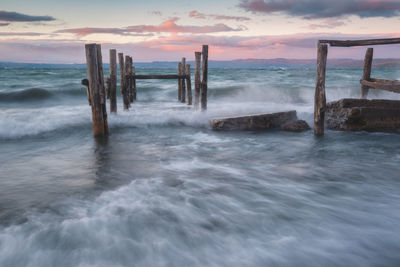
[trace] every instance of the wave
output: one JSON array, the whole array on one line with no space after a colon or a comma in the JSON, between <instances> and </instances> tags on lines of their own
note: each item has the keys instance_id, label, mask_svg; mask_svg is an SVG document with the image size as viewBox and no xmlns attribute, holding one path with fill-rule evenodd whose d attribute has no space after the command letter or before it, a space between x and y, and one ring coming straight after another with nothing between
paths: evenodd
<instances>
[{"instance_id":1,"label":"wave","mask_svg":"<svg viewBox=\"0 0 400 267\"><path fill-rule=\"evenodd\" d=\"M17 102L34 101L38 101L47 100L51 98L59 96L60 94L64 95L75 96L81 96L86 95L86 91L81 89L70 89L54 90L52 91L40 88L31 88L26 90L7 92L0 92L0 102Z\"/></svg>"}]
</instances>

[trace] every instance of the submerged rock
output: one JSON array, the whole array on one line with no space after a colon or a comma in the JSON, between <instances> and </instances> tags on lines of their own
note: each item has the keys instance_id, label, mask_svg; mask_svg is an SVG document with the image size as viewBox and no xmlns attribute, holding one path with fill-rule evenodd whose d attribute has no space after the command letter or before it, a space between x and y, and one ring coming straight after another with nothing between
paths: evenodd
<instances>
[{"instance_id":1,"label":"submerged rock","mask_svg":"<svg viewBox=\"0 0 400 267\"><path fill-rule=\"evenodd\" d=\"M329 129L347 131L359 131L363 130L368 131L397 131L400 127L400 101L394 100L378 100L356 99L341 99L341 100L328 103L326 110L326 124Z\"/></svg>"},{"instance_id":2,"label":"submerged rock","mask_svg":"<svg viewBox=\"0 0 400 267\"><path fill-rule=\"evenodd\" d=\"M224 118L219 118L210 120L210 124L213 130L249 130L272 129L279 129L285 123L297 120L297 115L295 110L290 111L282 112L275 113L257 114L243 116Z\"/></svg>"},{"instance_id":3,"label":"submerged rock","mask_svg":"<svg viewBox=\"0 0 400 267\"><path fill-rule=\"evenodd\" d=\"M296 132L301 132L306 131L311 129L307 122L303 120L294 120L296 121L291 121L283 124L281 127L281 129L285 131Z\"/></svg>"}]
</instances>

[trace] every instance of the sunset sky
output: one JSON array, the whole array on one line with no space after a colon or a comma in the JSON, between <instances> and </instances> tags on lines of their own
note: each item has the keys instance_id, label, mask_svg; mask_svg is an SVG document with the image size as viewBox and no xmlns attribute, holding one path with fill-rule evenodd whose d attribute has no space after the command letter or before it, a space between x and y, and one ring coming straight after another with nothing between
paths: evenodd
<instances>
[{"instance_id":1,"label":"sunset sky","mask_svg":"<svg viewBox=\"0 0 400 267\"><path fill-rule=\"evenodd\" d=\"M210 45L210 60L224 60L254 58L289 58L304 59L315 58L317 39L356 39L394 37L400 37L400 0L337 0L333 1L317 0L206 0L196 1L172 0L168 1L156 0L116 0L112 1L98 0L71 0L67 1L47 0L2 0L0 7L0 61L56 63L81 63L85 62L84 51L84 44L94 42L103 44L103 52L110 48L132 55L135 61L176 61L184 56L190 59L194 57L193 52L203 44ZM362 58L366 48L330 48L328 57L343 58ZM382 58L398 58L400 54L400 45L376 47L375 56Z\"/></svg>"}]
</instances>

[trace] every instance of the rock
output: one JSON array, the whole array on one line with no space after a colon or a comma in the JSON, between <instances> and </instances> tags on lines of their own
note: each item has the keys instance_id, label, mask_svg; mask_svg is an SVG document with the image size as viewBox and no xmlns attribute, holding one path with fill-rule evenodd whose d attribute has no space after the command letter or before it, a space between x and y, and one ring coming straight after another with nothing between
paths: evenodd
<instances>
[{"instance_id":1,"label":"rock","mask_svg":"<svg viewBox=\"0 0 400 267\"><path fill-rule=\"evenodd\" d=\"M301 132L306 131L311 129L307 122L303 120L294 120L296 121L291 121L283 124L281 127L281 129L285 131L296 132Z\"/></svg>"},{"instance_id":2,"label":"rock","mask_svg":"<svg viewBox=\"0 0 400 267\"><path fill-rule=\"evenodd\" d=\"M213 130L252 130L269 129L280 128L284 124L290 121L297 120L296 110L291 111L275 113L257 114L242 116L226 118L219 118L210 120L210 124Z\"/></svg>"},{"instance_id":3,"label":"rock","mask_svg":"<svg viewBox=\"0 0 400 267\"><path fill-rule=\"evenodd\" d=\"M394 100L378 100L356 99L341 99L341 100L328 103L326 111L326 124L329 129L345 131L395 131L400 128L400 101Z\"/></svg>"}]
</instances>

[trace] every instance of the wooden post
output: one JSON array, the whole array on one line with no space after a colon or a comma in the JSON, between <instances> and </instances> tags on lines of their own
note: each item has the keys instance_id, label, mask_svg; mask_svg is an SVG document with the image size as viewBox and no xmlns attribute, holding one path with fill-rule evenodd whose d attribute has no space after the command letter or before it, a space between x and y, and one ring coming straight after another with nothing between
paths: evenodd
<instances>
[{"instance_id":1,"label":"wooden post","mask_svg":"<svg viewBox=\"0 0 400 267\"><path fill-rule=\"evenodd\" d=\"M324 121L326 106L325 83L326 66L328 49L327 44L323 44L319 43L318 46L317 67L316 82L314 110L314 134L318 136L324 135Z\"/></svg>"},{"instance_id":2,"label":"wooden post","mask_svg":"<svg viewBox=\"0 0 400 267\"><path fill-rule=\"evenodd\" d=\"M186 91L185 80L187 79L181 79L181 102L184 103L186 102ZM180 73L181 75L185 75L186 58L182 58L181 64L181 68Z\"/></svg>"},{"instance_id":3,"label":"wooden post","mask_svg":"<svg viewBox=\"0 0 400 267\"><path fill-rule=\"evenodd\" d=\"M195 83L194 102L194 106L195 110L198 110L199 108L200 88L201 86L200 74L201 60L201 52L195 52Z\"/></svg>"},{"instance_id":4,"label":"wooden post","mask_svg":"<svg viewBox=\"0 0 400 267\"><path fill-rule=\"evenodd\" d=\"M203 111L207 110L207 96L208 84L207 86L208 78L208 45L203 45L202 48L202 73L201 92L201 110Z\"/></svg>"},{"instance_id":5,"label":"wooden post","mask_svg":"<svg viewBox=\"0 0 400 267\"><path fill-rule=\"evenodd\" d=\"M124 76L124 81L123 96L124 110L128 110L130 106L129 90L130 86L129 67L129 56L125 56Z\"/></svg>"},{"instance_id":6,"label":"wooden post","mask_svg":"<svg viewBox=\"0 0 400 267\"><path fill-rule=\"evenodd\" d=\"M137 79L133 78L133 94L134 92L133 99L136 100L137 98L137 91L136 84L136 80ZM132 66L132 70L134 76L135 74L135 67Z\"/></svg>"},{"instance_id":7,"label":"wooden post","mask_svg":"<svg viewBox=\"0 0 400 267\"><path fill-rule=\"evenodd\" d=\"M129 86L128 90L129 94L129 102L132 103L134 99L134 94L133 77L133 62L132 57L129 57L129 65L128 69L129 81Z\"/></svg>"},{"instance_id":8,"label":"wooden post","mask_svg":"<svg viewBox=\"0 0 400 267\"><path fill-rule=\"evenodd\" d=\"M88 79L83 79L81 82L81 84L85 86L86 88L86 90L88 98L88 103L90 107L91 105L91 100L89 87L89 83Z\"/></svg>"},{"instance_id":9,"label":"wooden post","mask_svg":"<svg viewBox=\"0 0 400 267\"><path fill-rule=\"evenodd\" d=\"M92 44L86 44L85 46L87 65L88 79L92 112L92 118L93 130L94 136L105 136L108 134L107 113L106 115L105 105L101 103L102 101L102 94L104 97L104 77L100 77L103 75L102 71L102 67L98 64L102 62L101 55L101 50L100 45Z\"/></svg>"},{"instance_id":10,"label":"wooden post","mask_svg":"<svg viewBox=\"0 0 400 267\"><path fill-rule=\"evenodd\" d=\"M372 66L373 56L373 48L368 48L365 55L364 65L363 80L367 80L366 81L370 80ZM364 85L362 85L361 88L361 99L366 99L368 94L369 88L368 86Z\"/></svg>"},{"instance_id":11,"label":"wooden post","mask_svg":"<svg viewBox=\"0 0 400 267\"><path fill-rule=\"evenodd\" d=\"M110 79L109 90L108 90L110 98L110 112L117 112L117 102L116 97L117 77L117 71L116 54L116 50L111 48L110 53Z\"/></svg>"},{"instance_id":12,"label":"wooden post","mask_svg":"<svg viewBox=\"0 0 400 267\"><path fill-rule=\"evenodd\" d=\"M120 89L122 96L123 94L125 78L125 66L123 53L118 53L119 64L120 76Z\"/></svg>"},{"instance_id":13,"label":"wooden post","mask_svg":"<svg viewBox=\"0 0 400 267\"><path fill-rule=\"evenodd\" d=\"M181 101L182 99L182 84L181 79L178 79L178 101ZM181 75L181 71L182 67L181 68L182 63L180 61L178 64L178 75Z\"/></svg>"},{"instance_id":14,"label":"wooden post","mask_svg":"<svg viewBox=\"0 0 400 267\"><path fill-rule=\"evenodd\" d=\"M101 83L100 93L101 97L101 102L103 114L104 128L105 134L108 135L108 123L106 107L106 97L105 86L103 69L102 54L101 50L101 46L100 44L96 44L97 53L98 69L100 79Z\"/></svg>"},{"instance_id":15,"label":"wooden post","mask_svg":"<svg viewBox=\"0 0 400 267\"><path fill-rule=\"evenodd\" d=\"M186 80L187 94L187 103L188 105L192 105L192 94L191 79L191 75L190 64L186 64L185 73L185 74L189 76L184 80Z\"/></svg>"}]
</instances>

